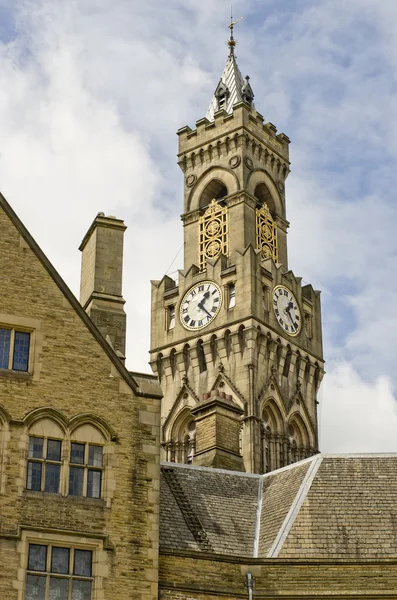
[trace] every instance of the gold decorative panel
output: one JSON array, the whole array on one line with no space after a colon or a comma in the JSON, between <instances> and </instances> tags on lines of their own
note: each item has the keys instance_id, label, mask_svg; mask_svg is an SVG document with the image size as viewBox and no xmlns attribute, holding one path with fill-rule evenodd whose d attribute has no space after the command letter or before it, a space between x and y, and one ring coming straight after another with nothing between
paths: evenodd
<instances>
[{"instance_id":1,"label":"gold decorative panel","mask_svg":"<svg viewBox=\"0 0 397 600\"><path fill-rule=\"evenodd\" d=\"M201 270L205 270L207 259L215 259L221 254L228 255L228 231L227 208L221 205L214 199L213 199L205 212L199 219L199 265Z\"/></svg>"},{"instance_id":2,"label":"gold decorative panel","mask_svg":"<svg viewBox=\"0 0 397 600\"><path fill-rule=\"evenodd\" d=\"M271 215L266 203L264 203L262 207L256 210L257 249L261 251L262 260L272 257L276 262L278 258L277 229L276 224Z\"/></svg>"}]
</instances>

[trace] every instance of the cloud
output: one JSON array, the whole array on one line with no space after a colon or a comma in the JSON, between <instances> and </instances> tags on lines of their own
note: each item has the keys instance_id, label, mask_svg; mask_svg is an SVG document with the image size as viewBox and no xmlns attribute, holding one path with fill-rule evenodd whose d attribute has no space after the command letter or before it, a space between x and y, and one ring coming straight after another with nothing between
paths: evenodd
<instances>
[{"instance_id":1,"label":"cloud","mask_svg":"<svg viewBox=\"0 0 397 600\"><path fill-rule=\"evenodd\" d=\"M148 371L150 279L160 279L181 247L182 175L176 164L176 129L203 117L225 62L229 2L208 0L155 0L62 2L17 0L12 4L0 1L0 188L75 293L79 295L79 244L98 210L123 218L128 226L125 249L124 292L128 314L128 367ZM329 0L292 3L286 0L241 0L233 5L234 14L246 17L236 28L238 62L244 74L249 71L258 110L290 136L292 169L287 188L287 213L290 221L289 260L294 273L322 290L325 353L328 372L323 382L322 436L325 449L373 447L369 433L377 422L376 440L391 448L395 437L394 402L396 339L397 270L396 209L397 106L394 98L397 87L397 6L393 0ZM181 254L171 270L182 266Z\"/></svg>"},{"instance_id":2,"label":"cloud","mask_svg":"<svg viewBox=\"0 0 397 600\"><path fill-rule=\"evenodd\" d=\"M321 448L323 452L397 452L397 410L392 383L388 377L378 377L371 382L365 381L349 363L340 363L327 373L320 396L320 407L321 423L320 436Z\"/></svg>"}]
</instances>

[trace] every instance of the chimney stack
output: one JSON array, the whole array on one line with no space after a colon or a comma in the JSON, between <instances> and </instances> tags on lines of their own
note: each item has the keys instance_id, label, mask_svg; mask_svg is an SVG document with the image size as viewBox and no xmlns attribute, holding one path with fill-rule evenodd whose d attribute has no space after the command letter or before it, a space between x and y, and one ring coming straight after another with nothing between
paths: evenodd
<instances>
[{"instance_id":1,"label":"chimney stack","mask_svg":"<svg viewBox=\"0 0 397 600\"><path fill-rule=\"evenodd\" d=\"M126 315L124 311L125 301L122 294L123 244L124 233L126 229L123 221L111 216L107 216L99 212L86 234L79 248L82 252L82 260L80 294L80 301L84 309L101 332L123 361L125 357L126 329Z\"/></svg>"}]
</instances>

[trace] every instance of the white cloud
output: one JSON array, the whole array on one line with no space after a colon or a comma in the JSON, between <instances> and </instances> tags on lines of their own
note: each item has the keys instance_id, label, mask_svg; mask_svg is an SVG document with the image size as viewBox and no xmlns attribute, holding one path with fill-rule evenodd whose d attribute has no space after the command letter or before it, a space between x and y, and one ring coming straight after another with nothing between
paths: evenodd
<instances>
[{"instance_id":1,"label":"white cloud","mask_svg":"<svg viewBox=\"0 0 397 600\"><path fill-rule=\"evenodd\" d=\"M321 448L323 452L397 452L397 411L393 388L390 379L383 376L377 378L371 382L365 381L347 362L335 366L327 374L323 381L323 385L320 397L320 411L322 426L320 432Z\"/></svg>"},{"instance_id":2,"label":"white cloud","mask_svg":"<svg viewBox=\"0 0 397 600\"><path fill-rule=\"evenodd\" d=\"M229 3L210 0L155 0L62 2L15 0L14 7L16 36L0 46L0 188L75 293L79 294L79 243L98 210L123 218L128 226L125 249L124 290L129 327L128 367L148 371L150 279L160 279L181 246L182 176L174 161L177 148L176 129L203 116L224 65ZM289 238L290 265L296 274L323 291L325 353L331 364L323 383L322 437L325 449L353 449L390 449L395 439L394 399L396 340L397 268L396 213L394 194L397 184L394 162L397 156L396 57L397 6L393 0L308 1L298 7L296 3L241 0L233 5L235 14L246 18L236 29L238 60L243 73L250 72L257 109L291 137L292 172L287 187L287 209L291 227ZM368 436L374 422L378 424L376 436ZM182 255L172 269L182 266Z\"/></svg>"}]
</instances>

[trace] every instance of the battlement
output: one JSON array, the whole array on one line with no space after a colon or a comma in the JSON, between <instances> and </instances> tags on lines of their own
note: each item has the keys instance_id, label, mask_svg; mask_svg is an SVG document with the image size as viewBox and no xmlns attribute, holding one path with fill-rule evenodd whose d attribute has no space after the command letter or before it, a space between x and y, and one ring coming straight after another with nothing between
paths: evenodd
<instances>
[{"instance_id":1,"label":"battlement","mask_svg":"<svg viewBox=\"0 0 397 600\"><path fill-rule=\"evenodd\" d=\"M217 143L226 137L233 141L235 136L241 135L243 130L245 135L251 135L257 144L269 147L274 152L287 161L289 160L289 138L283 133L277 134L277 128L270 122L264 124L264 118L261 114L243 102L234 105L232 114L228 114L225 110L220 110L215 113L212 123L205 117L197 121L195 130L187 126L178 130L179 142L179 156L198 150L205 144Z\"/></svg>"}]
</instances>

